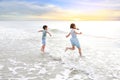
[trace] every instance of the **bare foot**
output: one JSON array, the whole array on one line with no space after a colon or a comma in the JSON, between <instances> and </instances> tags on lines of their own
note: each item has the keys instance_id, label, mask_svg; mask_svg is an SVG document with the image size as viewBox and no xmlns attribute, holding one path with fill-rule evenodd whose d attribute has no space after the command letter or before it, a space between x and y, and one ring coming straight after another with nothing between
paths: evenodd
<instances>
[{"instance_id":1,"label":"bare foot","mask_svg":"<svg viewBox=\"0 0 120 80\"><path fill-rule=\"evenodd\" d=\"M82 57L82 55L83 54L79 53L80 57Z\"/></svg>"},{"instance_id":2,"label":"bare foot","mask_svg":"<svg viewBox=\"0 0 120 80\"><path fill-rule=\"evenodd\" d=\"M41 49L41 52L44 53L44 51L45 50Z\"/></svg>"}]
</instances>

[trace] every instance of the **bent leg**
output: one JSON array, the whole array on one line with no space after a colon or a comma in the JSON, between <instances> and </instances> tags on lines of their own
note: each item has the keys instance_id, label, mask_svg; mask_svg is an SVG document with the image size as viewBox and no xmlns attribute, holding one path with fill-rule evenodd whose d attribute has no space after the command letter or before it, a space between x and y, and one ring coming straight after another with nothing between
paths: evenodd
<instances>
[{"instance_id":1,"label":"bent leg","mask_svg":"<svg viewBox=\"0 0 120 80\"><path fill-rule=\"evenodd\" d=\"M65 52L69 49L70 50L75 50L75 46L72 45L72 47L66 47Z\"/></svg>"}]
</instances>

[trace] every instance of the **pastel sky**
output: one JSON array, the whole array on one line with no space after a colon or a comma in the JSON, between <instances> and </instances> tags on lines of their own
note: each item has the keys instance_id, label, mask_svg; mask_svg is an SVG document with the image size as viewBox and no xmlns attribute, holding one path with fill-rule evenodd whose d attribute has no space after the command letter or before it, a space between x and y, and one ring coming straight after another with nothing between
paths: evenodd
<instances>
[{"instance_id":1,"label":"pastel sky","mask_svg":"<svg viewBox=\"0 0 120 80\"><path fill-rule=\"evenodd\" d=\"M120 20L120 0L0 0L0 20L77 20L96 20Z\"/></svg>"}]
</instances>

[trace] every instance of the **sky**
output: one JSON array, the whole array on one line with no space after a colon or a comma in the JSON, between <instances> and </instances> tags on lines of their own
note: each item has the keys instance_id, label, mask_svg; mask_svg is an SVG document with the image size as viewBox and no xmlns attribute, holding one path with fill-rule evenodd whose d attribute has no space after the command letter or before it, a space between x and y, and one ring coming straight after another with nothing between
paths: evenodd
<instances>
[{"instance_id":1,"label":"sky","mask_svg":"<svg viewBox=\"0 0 120 80\"><path fill-rule=\"evenodd\" d=\"M104 20L120 20L120 0L0 0L0 20L72 20L79 21L83 20L87 21L96 20L94 21L101 20L99 21Z\"/></svg>"}]
</instances>

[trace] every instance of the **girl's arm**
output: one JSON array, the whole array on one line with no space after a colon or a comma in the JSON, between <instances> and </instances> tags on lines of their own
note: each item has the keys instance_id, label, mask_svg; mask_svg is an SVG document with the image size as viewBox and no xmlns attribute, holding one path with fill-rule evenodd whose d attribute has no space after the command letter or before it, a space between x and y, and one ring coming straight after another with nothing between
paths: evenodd
<instances>
[{"instance_id":1,"label":"girl's arm","mask_svg":"<svg viewBox=\"0 0 120 80\"><path fill-rule=\"evenodd\" d=\"M67 36L66 34L66 38L68 38L70 36L70 32Z\"/></svg>"},{"instance_id":2,"label":"girl's arm","mask_svg":"<svg viewBox=\"0 0 120 80\"><path fill-rule=\"evenodd\" d=\"M46 32L51 36L52 36L48 31Z\"/></svg>"},{"instance_id":3,"label":"girl's arm","mask_svg":"<svg viewBox=\"0 0 120 80\"><path fill-rule=\"evenodd\" d=\"M82 34L82 32L79 32L79 33L75 31L76 34Z\"/></svg>"},{"instance_id":4,"label":"girl's arm","mask_svg":"<svg viewBox=\"0 0 120 80\"><path fill-rule=\"evenodd\" d=\"M43 30L39 30L38 32L43 32Z\"/></svg>"},{"instance_id":5,"label":"girl's arm","mask_svg":"<svg viewBox=\"0 0 120 80\"><path fill-rule=\"evenodd\" d=\"M79 28L74 28L77 30L79 30Z\"/></svg>"}]
</instances>

